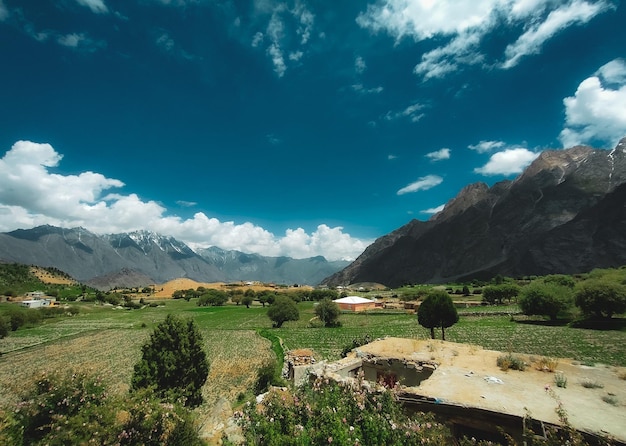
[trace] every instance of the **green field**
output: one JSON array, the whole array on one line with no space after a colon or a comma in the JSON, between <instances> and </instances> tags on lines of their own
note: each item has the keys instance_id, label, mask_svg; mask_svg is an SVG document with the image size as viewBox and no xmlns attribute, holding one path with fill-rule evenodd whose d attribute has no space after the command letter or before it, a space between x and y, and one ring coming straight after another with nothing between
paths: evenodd
<instances>
[{"instance_id":1,"label":"green field","mask_svg":"<svg viewBox=\"0 0 626 446\"><path fill-rule=\"evenodd\" d=\"M160 307L126 310L90 303L77 304L81 312L75 316L46 320L44 324L31 328L22 328L0 341L0 400L11 401L19 391L14 377L32 377L45 369L74 368L88 368L101 372L115 388L125 389L132 373L132 366L139 359L141 346L149 336L153 327L171 312L194 319L203 333L211 365L211 373L206 393L208 403L223 397L233 401L239 392L245 392L253 383L256 368L273 355L270 342L260 335L260 331L269 332L280 338L285 349L312 348L321 359L337 360L345 346L366 334L374 338L389 336L422 339L428 338L429 331L418 325L415 315L401 310L383 310L364 313L345 313L340 317L341 327L334 328L312 327L314 303L299 302L300 320L286 323L280 329L273 329L266 315L267 308L255 305L250 308L244 306L198 307L194 301L168 300ZM460 309L460 322L446 330L447 340L478 345L488 349L520 352L534 355L571 358L586 363L600 363L626 367L626 329L600 330L573 328L567 325L548 325L540 320L530 320L520 315L490 315L483 306L476 309ZM499 307L501 313L516 313L515 306Z\"/></svg>"}]
</instances>

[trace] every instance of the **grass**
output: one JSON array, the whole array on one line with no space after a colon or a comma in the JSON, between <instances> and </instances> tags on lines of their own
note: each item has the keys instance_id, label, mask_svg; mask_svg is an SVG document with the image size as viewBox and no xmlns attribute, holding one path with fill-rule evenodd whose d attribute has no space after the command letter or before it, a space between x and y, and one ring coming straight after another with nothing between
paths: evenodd
<instances>
[{"instance_id":1,"label":"grass","mask_svg":"<svg viewBox=\"0 0 626 446\"><path fill-rule=\"evenodd\" d=\"M207 402L225 397L234 401L237 395L253 386L257 368L274 355L281 356L279 340L284 349L311 348L323 359L333 360L339 358L344 347L367 333L374 339L387 336L427 339L430 331L418 325L415 315L400 311L345 313L340 316L341 327L331 328L309 328L309 321L314 315L312 302L299 302L300 320L286 323L280 329L272 329L266 308L257 305L250 307L229 305L222 307L198 307L194 300L187 302L180 300L164 300L165 306L135 310L119 310L90 303L79 304L81 311L77 316L50 320L36 328L18 330L0 341L0 402L14 399L23 384L17 377L32 378L45 369L64 368L91 368L102 372L119 391L127 389L134 363L139 359L141 346L149 336L153 328L170 312L194 319L202 332L211 365L210 378L205 390ZM546 326L513 322L508 315L464 315L462 311L460 321L446 330L446 340L481 346L487 349L549 357L568 357L582 362L626 366L626 330L593 330L563 326Z\"/></svg>"}]
</instances>

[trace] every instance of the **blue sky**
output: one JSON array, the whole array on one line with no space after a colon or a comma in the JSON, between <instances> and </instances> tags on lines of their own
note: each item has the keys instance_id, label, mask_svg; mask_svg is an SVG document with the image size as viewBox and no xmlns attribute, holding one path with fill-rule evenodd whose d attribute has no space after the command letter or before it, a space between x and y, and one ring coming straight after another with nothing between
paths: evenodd
<instances>
[{"instance_id":1,"label":"blue sky","mask_svg":"<svg viewBox=\"0 0 626 446\"><path fill-rule=\"evenodd\" d=\"M470 182L492 183L513 178L543 150L584 144L611 149L626 132L626 7L616 0L374 0L358 2L250 0L0 0L0 231L48 224L66 227L81 226L100 234L145 229L173 236L195 247L214 245L247 252L298 257L356 258L369 243L414 219L426 220Z\"/></svg>"}]
</instances>

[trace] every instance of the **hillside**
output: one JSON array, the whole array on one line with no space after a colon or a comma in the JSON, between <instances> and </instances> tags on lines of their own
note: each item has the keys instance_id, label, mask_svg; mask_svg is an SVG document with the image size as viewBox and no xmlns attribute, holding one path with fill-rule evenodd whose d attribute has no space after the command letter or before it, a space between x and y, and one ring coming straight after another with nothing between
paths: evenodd
<instances>
[{"instance_id":1,"label":"hillside","mask_svg":"<svg viewBox=\"0 0 626 446\"><path fill-rule=\"evenodd\" d=\"M25 230L22 229L0 234L0 261L57 268L64 271L81 282L102 290L107 290L116 287L133 287L165 282L177 278L187 278L201 282L256 281L290 284L302 284L315 285L328 276L346 266L348 262L343 261L331 262L320 256L307 259L294 259L287 257L269 257L224 250L214 247L195 252L185 244L173 238L148 231L103 235L97 235L83 228L66 229L47 225Z\"/></svg>"},{"instance_id":2,"label":"hillside","mask_svg":"<svg viewBox=\"0 0 626 446\"><path fill-rule=\"evenodd\" d=\"M437 214L426 222L415 220L379 239L348 267L324 280L324 284L332 286L371 281L394 287L408 283L439 283L477 278L487 279L496 275L517 276L584 272L596 268L616 267L626 264L626 137L611 151L579 146L564 150L545 151L520 175L512 181L499 182L490 187L483 183L468 185Z\"/></svg>"}]
</instances>

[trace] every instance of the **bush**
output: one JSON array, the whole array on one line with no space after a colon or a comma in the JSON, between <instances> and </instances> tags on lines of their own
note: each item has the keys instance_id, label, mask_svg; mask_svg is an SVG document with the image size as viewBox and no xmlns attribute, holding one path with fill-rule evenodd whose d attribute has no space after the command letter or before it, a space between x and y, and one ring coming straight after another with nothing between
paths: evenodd
<instances>
[{"instance_id":1,"label":"bush","mask_svg":"<svg viewBox=\"0 0 626 446\"><path fill-rule=\"evenodd\" d=\"M573 305L573 299L571 287L559 285L555 282L548 282L536 281L522 288L518 303L523 313L527 315L538 315L547 316L553 321L557 319L559 315L567 311Z\"/></svg>"},{"instance_id":2,"label":"bush","mask_svg":"<svg viewBox=\"0 0 626 446\"><path fill-rule=\"evenodd\" d=\"M500 355L497 359L497 365L501 370L505 371L511 369L513 370L524 371L526 367L526 364L521 358L510 353L504 355Z\"/></svg>"},{"instance_id":3,"label":"bush","mask_svg":"<svg viewBox=\"0 0 626 446\"><path fill-rule=\"evenodd\" d=\"M142 348L142 359L135 365L131 383L132 390L147 388L153 389L160 398L172 401L182 401L184 405L193 407L199 405L202 401L202 388L208 376L209 366L203 347L203 342L199 331L192 320L183 320L169 313L163 321L156 327L148 342Z\"/></svg>"},{"instance_id":4,"label":"bush","mask_svg":"<svg viewBox=\"0 0 626 446\"><path fill-rule=\"evenodd\" d=\"M588 316L594 316L600 318L610 318L615 314L619 314L626 311L626 286L604 279L591 279L579 284L575 292L575 304L580 307L584 314Z\"/></svg>"},{"instance_id":5,"label":"bush","mask_svg":"<svg viewBox=\"0 0 626 446\"><path fill-rule=\"evenodd\" d=\"M343 349L341 355L342 357L346 357L348 353L349 353L354 349L360 346L368 344L374 340L370 334L366 334L359 338L353 338L350 344L346 345Z\"/></svg>"},{"instance_id":6,"label":"bush","mask_svg":"<svg viewBox=\"0 0 626 446\"><path fill-rule=\"evenodd\" d=\"M358 384L354 386L340 384L319 378L312 384L306 385L289 394L281 391L272 391L265 398L261 407L251 404L246 407L243 413L237 413L247 444L280 445L320 445L324 444L351 445L419 445L423 444L446 445L452 441L451 435L445 426L435 421L434 416L430 414L417 414L411 419L404 414L402 407L390 390L379 393L375 393Z\"/></svg>"},{"instance_id":7,"label":"bush","mask_svg":"<svg viewBox=\"0 0 626 446\"><path fill-rule=\"evenodd\" d=\"M0 438L2 444L21 445L42 445L59 446L72 444L165 445L201 445L191 413L180 405L160 402L150 391L137 392L129 398L111 397L99 378L85 374L72 372L64 374L44 374L37 381L33 389L28 390L14 410L0 415Z\"/></svg>"}]
</instances>

